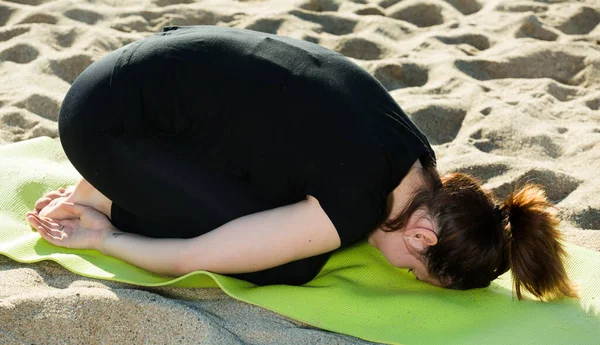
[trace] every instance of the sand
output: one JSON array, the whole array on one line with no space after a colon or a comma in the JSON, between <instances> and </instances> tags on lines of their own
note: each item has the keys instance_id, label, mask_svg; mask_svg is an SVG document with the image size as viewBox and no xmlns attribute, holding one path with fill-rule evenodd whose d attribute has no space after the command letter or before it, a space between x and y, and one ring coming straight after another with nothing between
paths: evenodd
<instances>
[{"instance_id":1,"label":"sand","mask_svg":"<svg viewBox=\"0 0 600 345\"><path fill-rule=\"evenodd\" d=\"M600 252L600 133L600 4L595 0L568 1L554 0L523 1L479 0L351 0L254 1L208 0L196 3L188 0L78 1L13 0L0 2L0 145L41 136L57 137L57 118L61 103L71 83L86 66L111 51L162 29L166 25L212 24L251 29L307 40L342 53L374 75L431 139L441 172L461 171L475 175L500 197L506 196L515 183L528 181L541 184L552 201L556 202L566 240ZM148 289L76 276L55 263L20 264L0 256L0 344L109 344L172 343L247 344L366 343L359 339L319 330L230 298L217 289Z\"/></svg>"}]
</instances>

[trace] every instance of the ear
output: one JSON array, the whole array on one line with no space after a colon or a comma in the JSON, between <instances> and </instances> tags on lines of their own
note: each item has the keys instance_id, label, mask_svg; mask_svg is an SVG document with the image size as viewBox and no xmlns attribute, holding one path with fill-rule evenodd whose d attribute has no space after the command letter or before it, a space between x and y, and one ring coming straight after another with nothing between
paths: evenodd
<instances>
[{"instance_id":1,"label":"ear","mask_svg":"<svg viewBox=\"0 0 600 345\"><path fill-rule=\"evenodd\" d=\"M424 251L427 247L431 246L436 245L438 240L436 234L432 230L421 228L417 228L404 231L404 238L406 242L407 246L411 247L415 250L419 252Z\"/></svg>"}]
</instances>

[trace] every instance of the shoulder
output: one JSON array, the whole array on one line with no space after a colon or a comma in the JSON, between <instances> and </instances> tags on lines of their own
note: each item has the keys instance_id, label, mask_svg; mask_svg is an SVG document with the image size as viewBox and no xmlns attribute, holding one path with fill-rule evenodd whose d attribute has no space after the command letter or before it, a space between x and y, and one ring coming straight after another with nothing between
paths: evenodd
<instances>
[{"instance_id":1,"label":"shoulder","mask_svg":"<svg viewBox=\"0 0 600 345\"><path fill-rule=\"evenodd\" d=\"M317 170L307 177L304 190L308 202L317 203L333 224L340 238L342 247L354 242L375 228L384 216L388 193L387 188L389 176L385 160L373 150L373 154L359 153L340 157L335 156L324 166L319 166Z\"/></svg>"}]
</instances>

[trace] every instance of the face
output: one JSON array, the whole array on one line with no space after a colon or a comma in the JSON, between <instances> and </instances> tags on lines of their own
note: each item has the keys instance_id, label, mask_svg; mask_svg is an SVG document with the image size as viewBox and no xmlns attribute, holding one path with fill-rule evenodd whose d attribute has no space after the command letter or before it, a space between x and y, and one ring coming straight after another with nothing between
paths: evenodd
<instances>
[{"instance_id":1,"label":"face","mask_svg":"<svg viewBox=\"0 0 600 345\"><path fill-rule=\"evenodd\" d=\"M393 232L385 232L380 229L375 230L369 237L369 241L373 246L377 247L385 258L393 265L399 268L405 268L410 270L416 279L427 282L434 285L442 286L439 280L429 274L424 263L420 261L420 253L427 249L428 246L437 244L437 237L434 224L425 210L417 210L409 219L405 227Z\"/></svg>"}]
</instances>

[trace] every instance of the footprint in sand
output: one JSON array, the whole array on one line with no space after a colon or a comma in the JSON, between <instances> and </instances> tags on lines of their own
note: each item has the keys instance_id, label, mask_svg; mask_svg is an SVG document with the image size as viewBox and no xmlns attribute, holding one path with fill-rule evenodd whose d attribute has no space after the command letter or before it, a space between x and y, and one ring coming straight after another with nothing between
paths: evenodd
<instances>
[{"instance_id":1,"label":"footprint in sand","mask_svg":"<svg viewBox=\"0 0 600 345\"><path fill-rule=\"evenodd\" d=\"M152 11L146 10L142 10L144 11L127 12L123 12L118 15L118 17L122 18L126 18L132 16L139 16L143 17L145 21L151 22L157 20L164 19L164 14L165 14L163 10L156 10Z\"/></svg>"},{"instance_id":2,"label":"footprint in sand","mask_svg":"<svg viewBox=\"0 0 600 345\"><path fill-rule=\"evenodd\" d=\"M600 107L600 97L596 98L594 98L586 100L585 101L585 105L592 110L598 110Z\"/></svg>"},{"instance_id":3,"label":"footprint in sand","mask_svg":"<svg viewBox=\"0 0 600 345\"><path fill-rule=\"evenodd\" d=\"M194 0L153 0L152 2L158 6L162 7L171 5L180 4L187 4L195 2Z\"/></svg>"},{"instance_id":4,"label":"footprint in sand","mask_svg":"<svg viewBox=\"0 0 600 345\"><path fill-rule=\"evenodd\" d=\"M4 28L0 29L0 42L7 41L13 38L21 35L30 31L30 26L26 25L27 26L12 26L8 28Z\"/></svg>"},{"instance_id":5,"label":"footprint in sand","mask_svg":"<svg viewBox=\"0 0 600 345\"><path fill-rule=\"evenodd\" d=\"M113 29L128 33L134 31L141 32L150 31L150 26L147 20L143 17L139 15L131 15L124 18L120 18L112 22L110 26ZM169 21L168 25L176 25Z\"/></svg>"},{"instance_id":6,"label":"footprint in sand","mask_svg":"<svg viewBox=\"0 0 600 345\"><path fill-rule=\"evenodd\" d=\"M491 45L490 40L486 35L482 34L466 33L468 34L463 34L451 36L433 36L443 43L452 45L467 44L481 51L489 49Z\"/></svg>"},{"instance_id":7,"label":"footprint in sand","mask_svg":"<svg viewBox=\"0 0 600 345\"><path fill-rule=\"evenodd\" d=\"M519 187L527 183L532 183L542 185L548 199L554 203L558 203L578 188L582 181L570 175L563 173L551 170L539 168L533 168L519 175L513 180L492 189L495 195L502 198L506 198L513 190L516 183Z\"/></svg>"},{"instance_id":8,"label":"footprint in sand","mask_svg":"<svg viewBox=\"0 0 600 345\"><path fill-rule=\"evenodd\" d=\"M540 157L559 158L562 154L562 147L555 143L554 139L546 134L531 135L516 128L503 128L501 129L479 129L475 131L470 135L469 140L471 144L482 152L513 156L518 157L525 153L531 154L533 152Z\"/></svg>"},{"instance_id":9,"label":"footprint in sand","mask_svg":"<svg viewBox=\"0 0 600 345\"><path fill-rule=\"evenodd\" d=\"M425 134L433 145L438 145L452 141L457 135L462 125L464 119L467 112L462 104L451 102L442 102L436 101L414 106L407 106L407 112L415 123Z\"/></svg>"},{"instance_id":10,"label":"footprint in sand","mask_svg":"<svg viewBox=\"0 0 600 345\"><path fill-rule=\"evenodd\" d=\"M461 166L452 171L468 174L477 178L484 183L491 179L495 177L500 176L507 172L511 169L509 165L502 163L488 163L490 164L472 165L467 165Z\"/></svg>"},{"instance_id":11,"label":"footprint in sand","mask_svg":"<svg viewBox=\"0 0 600 345\"><path fill-rule=\"evenodd\" d=\"M53 1L55 0L5 0L8 2L16 3L20 4L27 5L35 6L40 5L44 3Z\"/></svg>"},{"instance_id":12,"label":"footprint in sand","mask_svg":"<svg viewBox=\"0 0 600 345\"><path fill-rule=\"evenodd\" d=\"M63 30L59 29L54 30L50 33L55 43L59 46L65 48L71 48L75 40L79 35L80 31L76 28L67 28L67 30Z\"/></svg>"},{"instance_id":13,"label":"footprint in sand","mask_svg":"<svg viewBox=\"0 0 600 345\"><path fill-rule=\"evenodd\" d=\"M321 43L320 42L320 38L314 35L308 34L304 34L299 38L305 41L317 44Z\"/></svg>"},{"instance_id":14,"label":"footprint in sand","mask_svg":"<svg viewBox=\"0 0 600 345\"><path fill-rule=\"evenodd\" d=\"M564 84L572 85L576 85L585 81L578 75L586 66L586 56L576 55L553 46L542 47L538 46L531 49L523 49L512 56L498 57L494 59L458 59L454 63L459 70L473 78L480 80L484 80L510 78L550 78Z\"/></svg>"},{"instance_id":15,"label":"footprint in sand","mask_svg":"<svg viewBox=\"0 0 600 345\"><path fill-rule=\"evenodd\" d=\"M534 3L519 3L505 2L507 3L502 3L496 6L495 10L499 11L508 12L529 12L540 13L548 11L548 6L542 4Z\"/></svg>"},{"instance_id":16,"label":"footprint in sand","mask_svg":"<svg viewBox=\"0 0 600 345\"><path fill-rule=\"evenodd\" d=\"M367 5L365 6L357 9L352 12L358 15L374 15L385 16L385 11L382 7L375 5Z\"/></svg>"},{"instance_id":17,"label":"footprint in sand","mask_svg":"<svg viewBox=\"0 0 600 345\"><path fill-rule=\"evenodd\" d=\"M241 28L273 34L277 34L279 29L284 22L284 18L253 18L250 23Z\"/></svg>"},{"instance_id":18,"label":"footprint in sand","mask_svg":"<svg viewBox=\"0 0 600 345\"><path fill-rule=\"evenodd\" d=\"M446 22L450 19L457 19L464 15L470 15L479 11L483 7L480 3L474 0L446 0L445 2L437 0L409 0L396 3L388 7L383 5L386 9L386 15L389 17L409 22L419 27L428 27L442 24Z\"/></svg>"},{"instance_id":19,"label":"footprint in sand","mask_svg":"<svg viewBox=\"0 0 600 345\"><path fill-rule=\"evenodd\" d=\"M9 136L11 141L19 141L42 136L57 137L58 133L57 123L42 118L24 109L9 106L0 109L0 125L6 133L10 133Z\"/></svg>"},{"instance_id":20,"label":"footprint in sand","mask_svg":"<svg viewBox=\"0 0 600 345\"><path fill-rule=\"evenodd\" d=\"M18 24L39 23L52 24L57 24L59 20L55 15L50 14L46 13L41 13L37 12L35 13L31 13L25 16L25 17L18 21Z\"/></svg>"},{"instance_id":21,"label":"footprint in sand","mask_svg":"<svg viewBox=\"0 0 600 345\"><path fill-rule=\"evenodd\" d=\"M577 8L565 18L567 19L556 27L566 34L575 35L582 35L590 33L600 22L600 11L589 7L582 6Z\"/></svg>"},{"instance_id":22,"label":"footprint in sand","mask_svg":"<svg viewBox=\"0 0 600 345\"><path fill-rule=\"evenodd\" d=\"M16 10L15 8L10 7L0 4L0 26L4 26L11 18L13 14Z\"/></svg>"},{"instance_id":23,"label":"footprint in sand","mask_svg":"<svg viewBox=\"0 0 600 345\"><path fill-rule=\"evenodd\" d=\"M600 230L600 209L596 208L589 207L586 209L581 211L577 211L569 217L579 228L586 229Z\"/></svg>"},{"instance_id":24,"label":"footprint in sand","mask_svg":"<svg viewBox=\"0 0 600 345\"><path fill-rule=\"evenodd\" d=\"M0 114L0 123L12 127L21 128L27 130L32 128L40 122L32 118L35 116L25 110L13 107L7 107L6 109L2 109L2 111Z\"/></svg>"},{"instance_id":25,"label":"footprint in sand","mask_svg":"<svg viewBox=\"0 0 600 345\"><path fill-rule=\"evenodd\" d=\"M392 6L401 1L404 1L402 0L379 0L376 4L381 7L383 8L387 8Z\"/></svg>"},{"instance_id":26,"label":"footprint in sand","mask_svg":"<svg viewBox=\"0 0 600 345\"><path fill-rule=\"evenodd\" d=\"M375 69L373 74L385 88L389 91L402 88L423 86L428 82L428 68L412 63L388 63L379 64Z\"/></svg>"},{"instance_id":27,"label":"footprint in sand","mask_svg":"<svg viewBox=\"0 0 600 345\"><path fill-rule=\"evenodd\" d=\"M38 93L33 93L23 100L13 105L27 110L49 120L58 121L58 117L60 106L60 102L46 95Z\"/></svg>"},{"instance_id":28,"label":"footprint in sand","mask_svg":"<svg viewBox=\"0 0 600 345\"><path fill-rule=\"evenodd\" d=\"M39 51L33 46L29 44L25 43L18 43L13 45L6 48L0 52L0 62L5 61L11 61L17 63L23 64L28 63L36 59L39 55Z\"/></svg>"},{"instance_id":29,"label":"footprint in sand","mask_svg":"<svg viewBox=\"0 0 600 345\"><path fill-rule=\"evenodd\" d=\"M336 46L335 45L334 50L345 56L362 60L377 60L382 58L387 53L387 49L382 44L367 38L359 36L347 36L340 39Z\"/></svg>"},{"instance_id":30,"label":"footprint in sand","mask_svg":"<svg viewBox=\"0 0 600 345\"><path fill-rule=\"evenodd\" d=\"M49 66L53 73L53 74L71 84L84 69L90 65L93 61L91 57L87 55L83 54L79 54L67 57L58 59L49 60Z\"/></svg>"},{"instance_id":31,"label":"footprint in sand","mask_svg":"<svg viewBox=\"0 0 600 345\"><path fill-rule=\"evenodd\" d=\"M93 11L83 9L79 9L75 8L64 13L65 16L71 19L91 25L92 25L103 19L102 15Z\"/></svg>"},{"instance_id":32,"label":"footprint in sand","mask_svg":"<svg viewBox=\"0 0 600 345\"><path fill-rule=\"evenodd\" d=\"M580 88L572 86L563 85L553 81L551 81L545 85L544 90L549 94L558 100L562 102L566 102L572 100L581 94Z\"/></svg>"},{"instance_id":33,"label":"footprint in sand","mask_svg":"<svg viewBox=\"0 0 600 345\"><path fill-rule=\"evenodd\" d=\"M353 33L358 21L354 19L345 18L335 14L315 13L295 9L290 11L289 14L297 17L303 20L320 25L322 31L332 35L345 35Z\"/></svg>"},{"instance_id":34,"label":"footprint in sand","mask_svg":"<svg viewBox=\"0 0 600 345\"><path fill-rule=\"evenodd\" d=\"M443 7L439 4L434 2L417 0L412 1L411 0L400 2L386 9L386 13L388 17L405 21L413 24L419 27L428 27L443 24L445 20L443 13Z\"/></svg>"},{"instance_id":35,"label":"footprint in sand","mask_svg":"<svg viewBox=\"0 0 600 345\"><path fill-rule=\"evenodd\" d=\"M56 122L51 122L47 121L45 122L41 122L35 126L28 132L24 133L23 138L24 140L29 139L45 136L49 137L54 138L58 137L58 126Z\"/></svg>"},{"instance_id":36,"label":"footprint in sand","mask_svg":"<svg viewBox=\"0 0 600 345\"><path fill-rule=\"evenodd\" d=\"M341 2L333 0L306 0L296 6L305 10L317 12L330 11L337 11Z\"/></svg>"},{"instance_id":37,"label":"footprint in sand","mask_svg":"<svg viewBox=\"0 0 600 345\"><path fill-rule=\"evenodd\" d=\"M518 38L523 37L527 37L547 41L555 41L559 37L559 33L541 23L538 18L534 15L530 15L523 19L519 27L515 32L514 37Z\"/></svg>"},{"instance_id":38,"label":"footprint in sand","mask_svg":"<svg viewBox=\"0 0 600 345\"><path fill-rule=\"evenodd\" d=\"M446 0L446 2L453 6L455 8L464 15L469 15L477 12L481 10L483 6L482 5L481 3L475 0ZM486 0L481 0L482 2Z\"/></svg>"}]
</instances>

